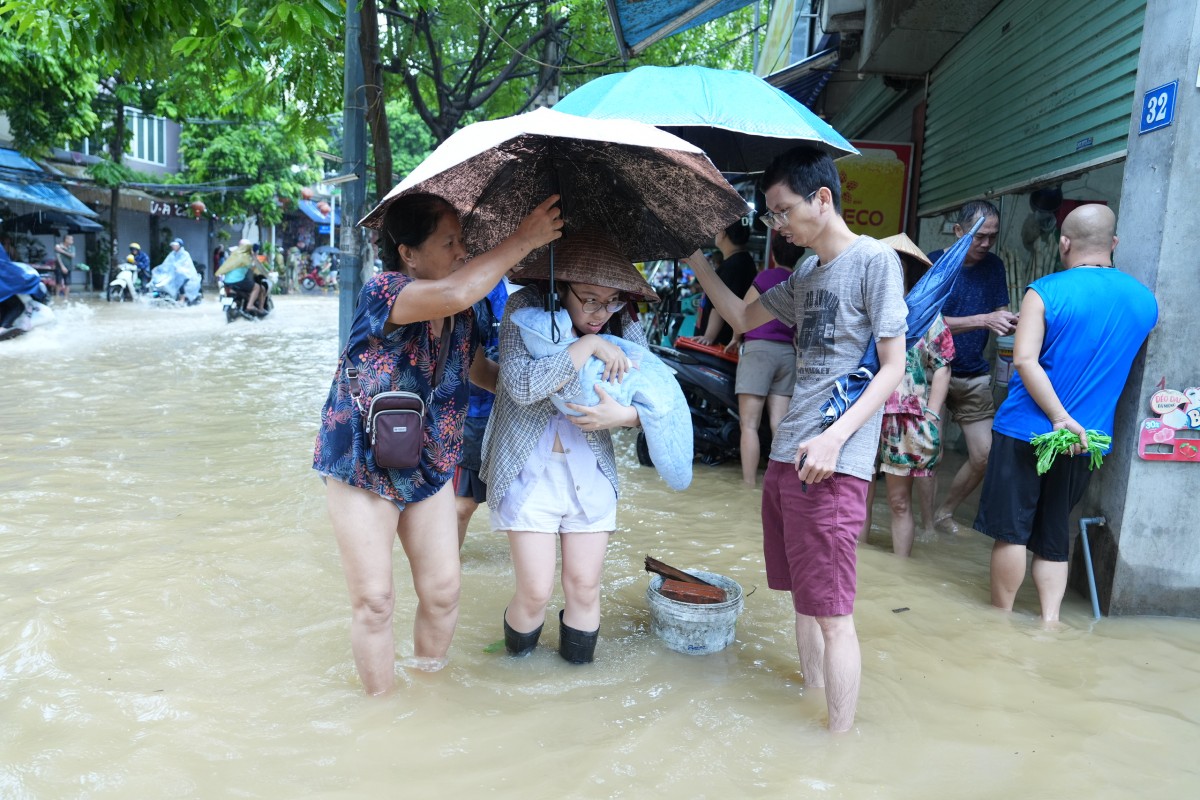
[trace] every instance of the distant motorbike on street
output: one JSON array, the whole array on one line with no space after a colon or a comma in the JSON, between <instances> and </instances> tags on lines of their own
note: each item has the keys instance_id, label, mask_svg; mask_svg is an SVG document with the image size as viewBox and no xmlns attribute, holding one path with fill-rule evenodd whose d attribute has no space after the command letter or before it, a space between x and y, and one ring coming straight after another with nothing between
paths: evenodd
<instances>
[{"instance_id":1,"label":"distant motorbike on street","mask_svg":"<svg viewBox=\"0 0 1200 800\"><path fill-rule=\"evenodd\" d=\"M263 291L265 297L262 312L256 315L247 310L250 292L236 289L231 285L221 283L219 291L222 307L227 323L231 323L237 319L258 320L270 315L274 306L272 297L273 279L262 275L255 275L255 281ZM275 276L276 272L269 275Z\"/></svg>"},{"instance_id":2,"label":"distant motorbike on street","mask_svg":"<svg viewBox=\"0 0 1200 800\"><path fill-rule=\"evenodd\" d=\"M138 280L136 276L136 263L134 257L131 255L126 257L126 261L116 272L115 276L111 275L106 292L106 302L119 302L134 301L138 294Z\"/></svg>"},{"instance_id":3,"label":"distant motorbike on street","mask_svg":"<svg viewBox=\"0 0 1200 800\"><path fill-rule=\"evenodd\" d=\"M308 271L301 275L299 283L304 291L311 292L321 289L325 291L334 290L338 288L338 256L341 252L329 247L322 247L314 251Z\"/></svg>"}]
</instances>

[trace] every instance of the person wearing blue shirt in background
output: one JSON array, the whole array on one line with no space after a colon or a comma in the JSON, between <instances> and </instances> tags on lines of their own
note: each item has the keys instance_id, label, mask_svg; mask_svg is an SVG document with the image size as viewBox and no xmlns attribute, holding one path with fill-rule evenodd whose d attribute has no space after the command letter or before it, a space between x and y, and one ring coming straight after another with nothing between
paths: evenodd
<instances>
[{"instance_id":1,"label":"person wearing blue shirt in background","mask_svg":"<svg viewBox=\"0 0 1200 800\"><path fill-rule=\"evenodd\" d=\"M487 486L480 475L482 442L495 397L493 393L472 383L470 389L468 412L464 423L462 459L455 472L454 479L455 501L458 524L459 547L464 543L468 524L478 506L486 501ZM509 290L507 279L503 279L488 295L473 306L479 347L491 362L499 362L499 328L507 301Z\"/></svg>"},{"instance_id":2,"label":"person wearing blue shirt in background","mask_svg":"<svg viewBox=\"0 0 1200 800\"><path fill-rule=\"evenodd\" d=\"M1017 316L1009 311L1009 295L1005 267L1000 258L990 252L999 231L999 211L987 201L973 201L962 208L953 229L956 238L962 237L982 215L985 221L975 235L963 263L963 267L942 310L945 323L953 335L955 357L951 363L951 377L945 407L962 430L968 452L968 459L957 472L943 501L934 511L934 526L947 533L959 532L953 516L958 506L983 480L991 444L991 431L995 408L991 386L991 366L984 356L990 334L1009 335L1015 328ZM934 264L944 251L938 250L927 255Z\"/></svg>"},{"instance_id":3,"label":"person wearing blue shirt in background","mask_svg":"<svg viewBox=\"0 0 1200 800\"><path fill-rule=\"evenodd\" d=\"M991 559L991 603L1010 612L1026 571L1026 550L1033 552L1032 572L1044 622L1057 622L1067 582L1071 511L1082 497L1090 477L1086 430L1099 431L1112 436L1116 405L1134 359L1159 317L1155 295L1137 280L1113 268L1112 254L1117 244L1114 213L1104 205L1093 204L1077 207L1063 222L1058 246L1064 270L1030 283L1024 298L1014 346L1015 377L994 422L995 436L974 528L995 539ZM1030 437L1062 429L1075 433L1082 442L1072 449L1072 457L1058 456L1044 475L1037 475L1037 456Z\"/></svg>"}]
</instances>

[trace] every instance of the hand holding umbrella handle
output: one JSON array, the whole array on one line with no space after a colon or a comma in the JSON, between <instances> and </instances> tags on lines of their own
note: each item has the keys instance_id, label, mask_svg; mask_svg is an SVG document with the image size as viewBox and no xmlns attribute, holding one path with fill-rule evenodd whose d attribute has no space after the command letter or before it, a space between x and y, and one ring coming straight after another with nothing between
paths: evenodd
<instances>
[{"instance_id":1,"label":"hand holding umbrella handle","mask_svg":"<svg viewBox=\"0 0 1200 800\"><path fill-rule=\"evenodd\" d=\"M564 223L561 208L556 207L561 195L555 194L549 197L524 217L510 238L528 253L533 251L561 237Z\"/></svg>"}]
</instances>

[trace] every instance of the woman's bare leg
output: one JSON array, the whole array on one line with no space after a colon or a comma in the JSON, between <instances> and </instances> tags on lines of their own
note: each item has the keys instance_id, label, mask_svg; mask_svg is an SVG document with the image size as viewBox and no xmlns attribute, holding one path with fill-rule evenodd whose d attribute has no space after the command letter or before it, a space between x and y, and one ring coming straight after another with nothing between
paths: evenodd
<instances>
[{"instance_id":1,"label":"woman's bare leg","mask_svg":"<svg viewBox=\"0 0 1200 800\"><path fill-rule=\"evenodd\" d=\"M327 482L327 505L337 540L352 607L351 644L358 673L368 694L383 694L393 688L395 655L392 622L394 607L394 588L392 572L392 550L400 512L394 504L369 491L329 478Z\"/></svg>"}]
</instances>

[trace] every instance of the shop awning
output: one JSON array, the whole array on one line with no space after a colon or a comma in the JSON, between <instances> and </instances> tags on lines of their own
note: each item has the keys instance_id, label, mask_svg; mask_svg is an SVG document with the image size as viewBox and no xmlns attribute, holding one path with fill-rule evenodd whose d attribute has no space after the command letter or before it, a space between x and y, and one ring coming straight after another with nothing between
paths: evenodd
<instances>
[{"instance_id":1,"label":"shop awning","mask_svg":"<svg viewBox=\"0 0 1200 800\"><path fill-rule=\"evenodd\" d=\"M609 16L612 23L621 57L627 59L642 52L653 44L676 33L681 32L723 16L750 4L750 0L703 0L699 2L687 2L680 0L606 0Z\"/></svg>"},{"instance_id":2,"label":"shop awning","mask_svg":"<svg viewBox=\"0 0 1200 800\"><path fill-rule=\"evenodd\" d=\"M328 225L330 221L330 216L320 210L316 202L311 200L301 199L298 205L300 211L313 221L323 225ZM337 207L333 209L334 213L334 224L340 227L341 223L341 208ZM327 227L324 232L328 231Z\"/></svg>"},{"instance_id":3,"label":"shop awning","mask_svg":"<svg viewBox=\"0 0 1200 800\"><path fill-rule=\"evenodd\" d=\"M98 215L77 199L63 185L46 180L48 174L39 165L12 149L0 148L0 199L28 205L36 209L54 210L90 218Z\"/></svg>"},{"instance_id":4,"label":"shop awning","mask_svg":"<svg viewBox=\"0 0 1200 800\"><path fill-rule=\"evenodd\" d=\"M836 40L833 45L766 77L766 81L811 109L839 65L839 50Z\"/></svg>"}]
</instances>

